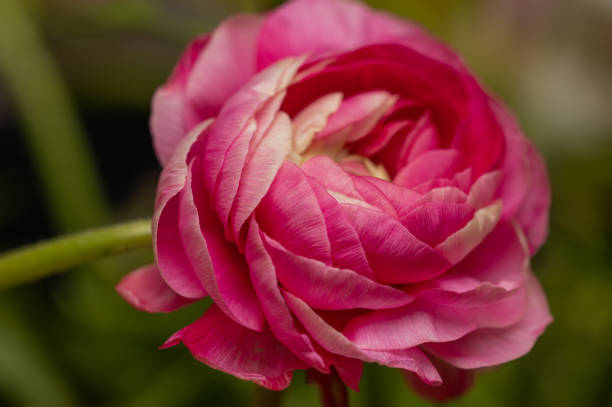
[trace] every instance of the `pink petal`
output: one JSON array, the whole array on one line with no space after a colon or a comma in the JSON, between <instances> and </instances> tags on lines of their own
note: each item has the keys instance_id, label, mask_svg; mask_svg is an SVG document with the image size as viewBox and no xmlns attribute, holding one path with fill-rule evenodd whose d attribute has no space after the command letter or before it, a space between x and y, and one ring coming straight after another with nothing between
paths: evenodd
<instances>
[{"instance_id":1,"label":"pink petal","mask_svg":"<svg viewBox=\"0 0 612 407\"><path fill-rule=\"evenodd\" d=\"M263 244L260 229L255 219L251 217L246 243L246 257L250 267L251 278L258 298L269 325L275 337L288 348L298 357L309 365L322 371L326 371L326 363L315 350L308 336L298 331L288 307L279 289L274 266Z\"/></svg>"},{"instance_id":2,"label":"pink petal","mask_svg":"<svg viewBox=\"0 0 612 407\"><path fill-rule=\"evenodd\" d=\"M264 316L250 280L248 266L243 256L239 253L235 244L224 239L222 225L209 205L208 195L202 185L202 169L200 160L196 158L187 177L188 184L180 194L179 223L180 232L189 262L204 287L218 307L236 322L248 328L259 331L263 330L265 323Z\"/></svg>"},{"instance_id":3,"label":"pink petal","mask_svg":"<svg viewBox=\"0 0 612 407\"><path fill-rule=\"evenodd\" d=\"M382 365L400 369L411 373L418 377L420 381L436 387L442 383L442 379L436 367L424 353L418 347L398 350L387 350L383 351L375 350L364 350L364 353L372 360Z\"/></svg>"},{"instance_id":4,"label":"pink petal","mask_svg":"<svg viewBox=\"0 0 612 407\"><path fill-rule=\"evenodd\" d=\"M413 187L430 180L441 178L452 178L453 175L465 167L465 162L463 156L459 151L450 149L446 150L432 150L419 156L419 157L401 169L394 179L393 182L406 187Z\"/></svg>"},{"instance_id":5,"label":"pink petal","mask_svg":"<svg viewBox=\"0 0 612 407\"><path fill-rule=\"evenodd\" d=\"M444 272L450 265L445 259L437 254L431 247L420 241L396 220L381 212L349 204L343 204L344 212L353 225L359 235L369 263L373 270L377 281L386 284L403 284L427 280Z\"/></svg>"},{"instance_id":6,"label":"pink petal","mask_svg":"<svg viewBox=\"0 0 612 407\"><path fill-rule=\"evenodd\" d=\"M357 94L344 100L337 111L330 116L324 131L316 137L322 139L347 128L348 134L347 142L352 142L358 140L368 134L375 126L383 115L385 115L393 106L397 100L397 97L385 91L371 91Z\"/></svg>"},{"instance_id":7,"label":"pink petal","mask_svg":"<svg viewBox=\"0 0 612 407\"><path fill-rule=\"evenodd\" d=\"M324 217L331 248L332 265L336 267L350 269L368 278L373 279L374 275L366 256L357 233L344 214L341 206L324 188L319 182L309 177L309 182L316 197Z\"/></svg>"},{"instance_id":8,"label":"pink petal","mask_svg":"<svg viewBox=\"0 0 612 407\"><path fill-rule=\"evenodd\" d=\"M340 166L329 157L324 156L316 156L306 161L301 167L302 171L319 182L327 190L342 193L342 194L355 199L362 200L363 198L356 188L353 181L353 177L345 172Z\"/></svg>"},{"instance_id":9,"label":"pink petal","mask_svg":"<svg viewBox=\"0 0 612 407\"><path fill-rule=\"evenodd\" d=\"M131 305L140 310L148 312L171 312L193 302L194 300L180 296L169 287L161 277L159 271L155 265L147 265L131 272L121 279L116 288L119 294Z\"/></svg>"},{"instance_id":10,"label":"pink petal","mask_svg":"<svg viewBox=\"0 0 612 407\"><path fill-rule=\"evenodd\" d=\"M474 378L474 371L459 369L434 357L428 356L441 376L442 383L432 385L424 381L413 373L409 372L404 372L404 377L410 386L419 394L424 397L437 402L444 402L460 396L473 386Z\"/></svg>"},{"instance_id":11,"label":"pink petal","mask_svg":"<svg viewBox=\"0 0 612 407\"><path fill-rule=\"evenodd\" d=\"M200 298L206 295L206 292L190 264L187 258L180 236L178 224L179 214L178 194L184 188L187 178L188 169L187 158L192 150L199 150L208 130L212 120L207 120L196 127L180 141L162 171L158 185L155 203L155 211L152 222L152 229L153 247L160 272L167 284L180 295L190 298Z\"/></svg>"},{"instance_id":12,"label":"pink petal","mask_svg":"<svg viewBox=\"0 0 612 407\"><path fill-rule=\"evenodd\" d=\"M284 291L284 295L290 308L314 340L318 342L324 348L330 352L348 357L381 364L389 367L405 369L416 372L424 380L430 383L435 383L440 381L438 374L425 355L416 348L399 350L388 350L378 351L359 348L317 314L303 301L289 293Z\"/></svg>"},{"instance_id":13,"label":"pink petal","mask_svg":"<svg viewBox=\"0 0 612 407\"><path fill-rule=\"evenodd\" d=\"M458 58L442 44L432 38L417 26L384 13L374 12L358 2L344 1L311 0L288 2L271 13L263 27L259 39L258 66L266 66L283 57L310 52L313 58L358 48L368 44L383 43L401 43L435 59L459 66Z\"/></svg>"},{"instance_id":14,"label":"pink petal","mask_svg":"<svg viewBox=\"0 0 612 407\"><path fill-rule=\"evenodd\" d=\"M373 311L356 317L347 324L343 331L346 337L362 349L382 350L397 350L415 347L428 342L446 342L455 340L478 328L477 323L466 313L448 306L417 300L404 307L388 310Z\"/></svg>"},{"instance_id":15,"label":"pink petal","mask_svg":"<svg viewBox=\"0 0 612 407\"><path fill-rule=\"evenodd\" d=\"M317 200L305 175L294 163L284 162L279 171L268 192L257 209L257 219L265 233L294 253L307 257L321 260L327 264L331 263L331 251L326 228L325 220Z\"/></svg>"},{"instance_id":16,"label":"pink petal","mask_svg":"<svg viewBox=\"0 0 612 407\"><path fill-rule=\"evenodd\" d=\"M303 109L293 120L294 132L294 150L298 153L303 153L309 146L315 136L324 129L327 124L328 119L330 115L337 111L341 104L343 97L342 93L336 92L321 97Z\"/></svg>"},{"instance_id":17,"label":"pink petal","mask_svg":"<svg viewBox=\"0 0 612 407\"><path fill-rule=\"evenodd\" d=\"M436 246L436 250L450 262L456 264L460 261L482 242L485 238L494 228L500 219L502 207L501 202L498 201L486 207L480 209L475 212L473 218L461 229L452 234L445 240Z\"/></svg>"},{"instance_id":18,"label":"pink petal","mask_svg":"<svg viewBox=\"0 0 612 407\"><path fill-rule=\"evenodd\" d=\"M293 132L291 121L285 112L279 112L265 135L253 152L243 169L230 217L231 226L233 230L235 241L240 242L239 233L247 219L253 212L270 187L275 176L291 149Z\"/></svg>"},{"instance_id":19,"label":"pink petal","mask_svg":"<svg viewBox=\"0 0 612 407\"><path fill-rule=\"evenodd\" d=\"M303 257L290 252L277 242L264 235L264 244L273 261L279 281L287 291L300 298L314 308L331 310L360 308L371 309L381 309L392 308L408 304L412 301L412 297L401 291L389 286L379 284L350 270L331 267L316 260Z\"/></svg>"},{"instance_id":20,"label":"pink petal","mask_svg":"<svg viewBox=\"0 0 612 407\"><path fill-rule=\"evenodd\" d=\"M551 198L550 186L544 161L534 148L533 146L529 145L527 156L529 165L529 181L525 198L516 215L516 219L523 229L529 243L531 254L535 253L544 242L548 234L548 218Z\"/></svg>"},{"instance_id":21,"label":"pink petal","mask_svg":"<svg viewBox=\"0 0 612 407\"><path fill-rule=\"evenodd\" d=\"M474 214L474 209L470 205L457 203L435 202L429 202L414 209L402 219L402 223L409 229L412 234L422 241L433 247L445 240L451 235L466 225L472 218Z\"/></svg>"},{"instance_id":22,"label":"pink petal","mask_svg":"<svg viewBox=\"0 0 612 407\"><path fill-rule=\"evenodd\" d=\"M304 59L292 58L280 62L257 74L225 103L207 137L205 149L203 153L206 186L222 223L226 226L238 189L243 170L247 161L252 157L260 139L275 121L285 88L290 82ZM270 153L269 149L263 149L262 154Z\"/></svg>"},{"instance_id":23,"label":"pink petal","mask_svg":"<svg viewBox=\"0 0 612 407\"><path fill-rule=\"evenodd\" d=\"M216 116L223 104L233 94L257 72L255 64L256 60L257 36L260 30L264 19L260 16L252 15L240 15L225 20L211 35L208 43L194 63L186 84L185 95L187 103L185 113L185 119L188 129L195 123L207 118Z\"/></svg>"},{"instance_id":24,"label":"pink petal","mask_svg":"<svg viewBox=\"0 0 612 407\"><path fill-rule=\"evenodd\" d=\"M546 327L552 320L545 296L536 278L530 272L527 281L528 296L529 300L523 318L515 325L505 328L489 328L478 330L452 342L430 344L426 346L437 356L458 367L466 369L472 369L500 364L520 357L527 353L533 346Z\"/></svg>"},{"instance_id":25,"label":"pink petal","mask_svg":"<svg viewBox=\"0 0 612 407\"><path fill-rule=\"evenodd\" d=\"M245 328L235 323L226 316L214 303L201 318L177 332L161 348L173 346L181 342L188 348L195 358L213 368L230 374L244 380L249 380L271 390L282 390L290 385L293 370L306 368L307 366L293 355L289 350L276 340L270 331L256 332Z\"/></svg>"},{"instance_id":26,"label":"pink petal","mask_svg":"<svg viewBox=\"0 0 612 407\"><path fill-rule=\"evenodd\" d=\"M175 67L167 83L158 89L153 96L150 123L151 132L153 136L153 143L156 154L162 166L166 164L179 141L186 134L187 130L183 116L185 107L184 90L194 64L201 52L206 46L210 38L209 36L204 36L195 39L186 49Z\"/></svg>"}]
</instances>

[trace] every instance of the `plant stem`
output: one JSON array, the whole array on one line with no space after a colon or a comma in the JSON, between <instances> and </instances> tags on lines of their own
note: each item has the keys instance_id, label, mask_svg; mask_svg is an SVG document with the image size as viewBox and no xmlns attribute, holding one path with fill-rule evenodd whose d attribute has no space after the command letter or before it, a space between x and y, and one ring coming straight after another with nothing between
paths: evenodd
<instances>
[{"instance_id":1,"label":"plant stem","mask_svg":"<svg viewBox=\"0 0 612 407\"><path fill-rule=\"evenodd\" d=\"M94 229L45 241L8 252L0 256L0 289L9 287L43 277L81 265L106 256L121 253L151 246L151 220L139 220L126 223Z\"/></svg>"}]
</instances>

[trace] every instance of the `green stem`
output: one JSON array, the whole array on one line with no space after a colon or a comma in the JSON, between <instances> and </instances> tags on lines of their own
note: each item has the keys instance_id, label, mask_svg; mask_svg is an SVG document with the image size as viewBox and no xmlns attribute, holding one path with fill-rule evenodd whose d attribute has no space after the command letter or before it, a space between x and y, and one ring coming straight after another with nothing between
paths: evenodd
<instances>
[{"instance_id":1,"label":"green stem","mask_svg":"<svg viewBox=\"0 0 612 407\"><path fill-rule=\"evenodd\" d=\"M47 276L51 274L82 265L97 259L108 256L151 246L151 220L140 220L121 224L99 228L53 239L10 251L0 256L0 289L5 288Z\"/></svg>"}]
</instances>

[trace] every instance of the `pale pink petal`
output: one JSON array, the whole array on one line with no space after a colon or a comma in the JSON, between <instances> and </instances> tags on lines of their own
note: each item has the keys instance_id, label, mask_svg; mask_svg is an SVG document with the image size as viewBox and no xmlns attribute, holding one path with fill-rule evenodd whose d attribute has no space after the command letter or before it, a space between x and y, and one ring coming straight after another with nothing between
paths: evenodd
<instances>
[{"instance_id":1,"label":"pale pink petal","mask_svg":"<svg viewBox=\"0 0 612 407\"><path fill-rule=\"evenodd\" d=\"M243 169L230 217L231 226L234 233L234 240L242 245L239 235L242 228L247 219L253 212L270 187L275 176L291 149L292 141L292 126L290 118L283 112L279 112L275 118L268 131L257 146Z\"/></svg>"},{"instance_id":2,"label":"pale pink petal","mask_svg":"<svg viewBox=\"0 0 612 407\"><path fill-rule=\"evenodd\" d=\"M303 60L302 58L292 58L281 61L256 75L225 103L209 133L203 154L205 174L205 186L211 193L211 198L223 224L227 225L228 218L239 187L240 178L247 160L254 152L260 137L267 132L277 115L279 106L283 99L283 92L292 79Z\"/></svg>"},{"instance_id":3,"label":"pale pink petal","mask_svg":"<svg viewBox=\"0 0 612 407\"><path fill-rule=\"evenodd\" d=\"M294 133L294 150L301 155L309 146L315 136L324 129L327 124L328 118L330 115L337 111L341 104L343 97L342 93L334 92L321 97L306 107L293 119Z\"/></svg>"},{"instance_id":4,"label":"pale pink petal","mask_svg":"<svg viewBox=\"0 0 612 407\"><path fill-rule=\"evenodd\" d=\"M358 48L366 45L380 43L401 43L435 59L457 66L461 65L458 58L447 48L415 25L384 13L374 12L358 2L346 1L307 0L288 2L271 13L262 29L259 40L258 66L265 66L287 56L310 52L314 58Z\"/></svg>"},{"instance_id":5,"label":"pale pink petal","mask_svg":"<svg viewBox=\"0 0 612 407\"><path fill-rule=\"evenodd\" d=\"M249 15L239 15L225 20L210 36L209 41L193 64L192 69L185 87L185 95L186 103L184 116L187 131L196 123L204 119L216 116L220 109L227 99L252 77L257 71L256 66L257 36L264 20L263 16Z\"/></svg>"},{"instance_id":6,"label":"pale pink petal","mask_svg":"<svg viewBox=\"0 0 612 407\"><path fill-rule=\"evenodd\" d=\"M169 287L161 277L159 271L155 265L148 265L133 271L123 277L116 287L117 292L131 305L140 310L148 312L170 312L180 308L193 302L194 300L180 296Z\"/></svg>"},{"instance_id":7,"label":"pale pink petal","mask_svg":"<svg viewBox=\"0 0 612 407\"><path fill-rule=\"evenodd\" d=\"M310 177L315 179L324 186L326 190L337 192L352 198L359 200L363 200L363 198L357 190L354 184L352 177L348 174L335 162L329 156L315 156L304 163L301 167L302 171Z\"/></svg>"},{"instance_id":8,"label":"pale pink petal","mask_svg":"<svg viewBox=\"0 0 612 407\"><path fill-rule=\"evenodd\" d=\"M382 116L386 114L393 106L397 100L397 97L385 91L371 91L357 94L348 98L343 101L337 111L331 115L324 130L316 136L321 139L348 128L348 133L347 142L352 142L358 140L368 134L375 126Z\"/></svg>"},{"instance_id":9,"label":"pale pink petal","mask_svg":"<svg viewBox=\"0 0 612 407\"><path fill-rule=\"evenodd\" d=\"M482 175L474 182L469 191L467 203L473 206L474 208L479 209L492 203L495 194L503 176L501 170L496 170Z\"/></svg>"},{"instance_id":10,"label":"pale pink petal","mask_svg":"<svg viewBox=\"0 0 612 407\"><path fill-rule=\"evenodd\" d=\"M519 322L512 326L505 328L491 328L481 329L467 335L455 341L444 343L427 344L427 348L439 357L460 368L471 369L496 365L518 358L529 352L538 338L552 321L545 296L536 278L530 272L527 281L528 297L529 301L523 317Z\"/></svg>"},{"instance_id":11,"label":"pale pink petal","mask_svg":"<svg viewBox=\"0 0 612 407\"><path fill-rule=\"evenodd\" d=\"M497 201L490 205L480 209L475 212L473 218L461 229L452 234L445 240L436 246L436 250L452 263L456 264L460 261L470 252L479 245L494 228L501 216L502 206L501 202Z\"/></svg>"},{"instance_id":12,"label":"pale pink petal","mask_svg":"<svg viewBox=\"0 0 612 407\"><path fill-rule=\"evenodd\" d=\"M174 334L161 348L166 348L182 342L190 351L195 358L213 368L230 374L244 380L249 380L271 390L282 390L290 385L293 370L307 368L307 365L294 356L288 349L275 339L270 331L256 332L243 327L235 323L224 314L214 303L201 318Z\"/></svg>"},{"instance_id":13,"label":"pale pink petal","mask_svg":"<svg viewBox=\"0 0 612 407\"><path fill-rule=\"evenodd\" d=\"M281 245L264 234L264 244L273 261L279 281L287 291L307 302L313 308L332 310L361 308L368 309L381 309L392 308L405 305L411 302L413 298L405 293L392 287L379 284L351 270L335 268L315 260L297 255L287 250Z\"/></svg>"},{"instance_id":14,"label":"pale pink petal","mask_svg":"<svg viewBox=\"0 0 612 407\"><path fill-rule=\"evenodd\" d=\"M279 289L274 266L263 244L260 229L255 219L251 218L245 247L247 260L249 264L252 281L258 298L269 325L276 338L294 353L298 357L309 365L323 371L327 370L326 363L314 348L312 343L308 336L298 331L290 311Z\"/></svg>"}]
</instances>

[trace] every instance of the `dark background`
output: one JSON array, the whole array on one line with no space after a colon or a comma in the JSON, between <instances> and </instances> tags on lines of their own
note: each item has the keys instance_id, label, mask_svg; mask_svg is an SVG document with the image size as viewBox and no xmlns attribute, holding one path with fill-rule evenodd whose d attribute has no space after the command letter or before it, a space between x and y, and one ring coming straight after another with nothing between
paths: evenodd
<instances>
[{"instance_id":1,"label":"dark background","mask_svg":"<svg viewBox=\"0 0 612 407\"><path fill-rule=\"evenodd\" d=\"M452 406L612 406L612 136L612 3L608 0L373 0L371 4L419 22L456 49L491 91L503 98L517 114L527 135L533 140L547 160L553 189L550 239L532 263L547 293L555 320L529 355L509 364L482 372L473 391ZM275 1L239 0L0 0L0 251L85 227L151 215L156 181L160 169L151 148L148 120L150 98L156 86L162 84L189 38L213 28L226 15L240 11L265 10L275 5ZM168 336L203 313L202 303L169 315L149 315L133 310L116 295L113 285L129 270L150 261L152 254L147 250L105 261L0 293L0 406L146 406L249 405L257 395L256 386L211 369L193 360L185 349L155 350ZM353 406L427 406L406 387L396 371L372 365L365 370L361 393L350 392ZM316 406L317 393L299 372L282 400L285 406Z\"/></svg>"}]
</instances>

